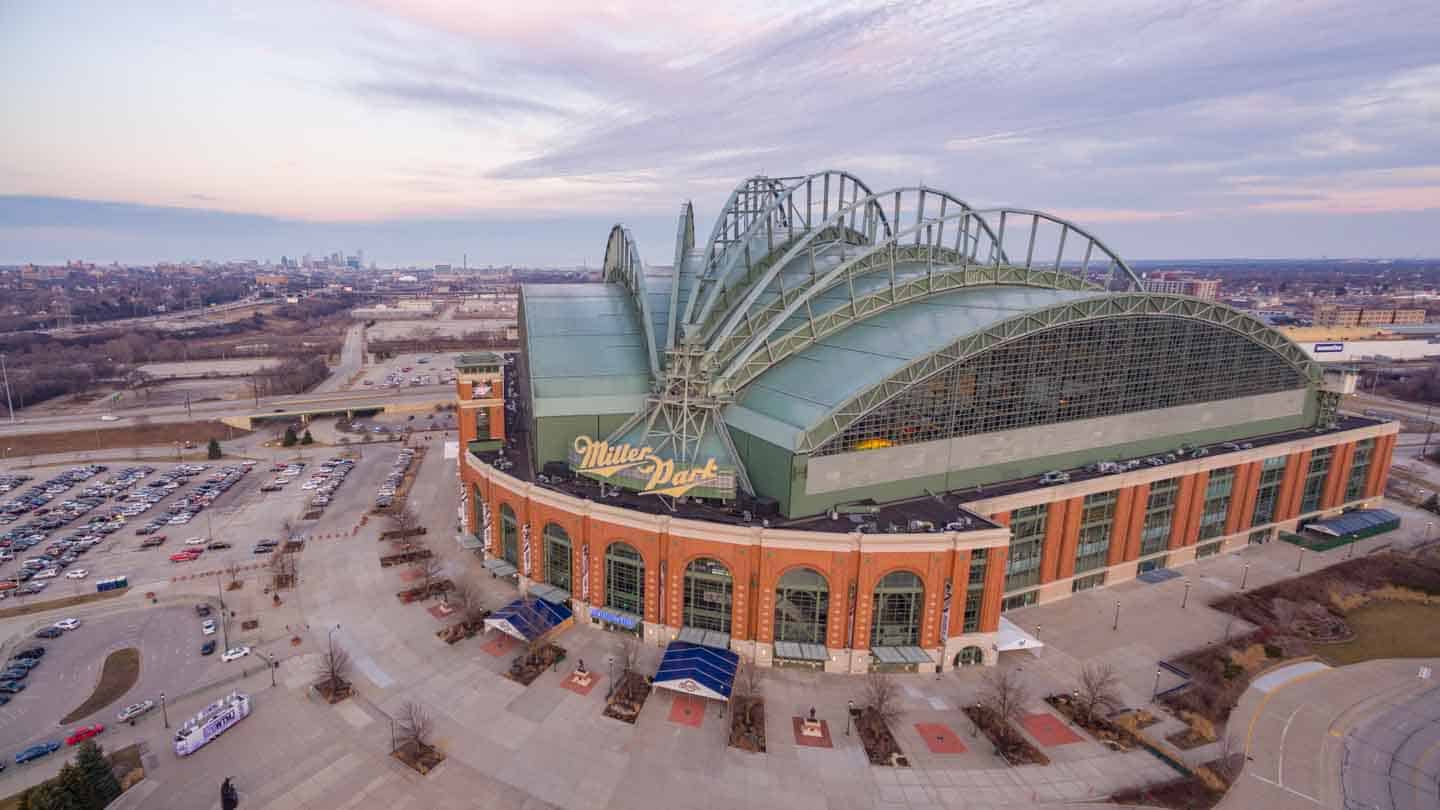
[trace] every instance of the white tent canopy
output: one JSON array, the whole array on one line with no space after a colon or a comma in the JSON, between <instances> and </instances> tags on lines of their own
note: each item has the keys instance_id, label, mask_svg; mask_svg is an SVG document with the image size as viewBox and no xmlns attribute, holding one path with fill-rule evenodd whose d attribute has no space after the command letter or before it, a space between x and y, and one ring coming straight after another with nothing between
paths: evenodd
<instances>
[{"instance_id":1,"label":"white tent canopy","mask_svg":"<svg viewBox=\"0 0 1440 810\"><path fill-rule=\"evenodd\" d=\"M1002 616L1000 620L995 648L999 652L1005 652L1029 649L1037 649L1044 646L1042 642L1034 636L1023 631L1018 625Z\"/></svg>"}]
</instances>

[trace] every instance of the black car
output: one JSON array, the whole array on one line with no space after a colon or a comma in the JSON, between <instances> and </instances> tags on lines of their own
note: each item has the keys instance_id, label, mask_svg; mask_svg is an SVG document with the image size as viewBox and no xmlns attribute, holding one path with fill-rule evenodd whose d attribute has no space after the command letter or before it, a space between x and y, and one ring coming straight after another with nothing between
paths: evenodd
<instances>
[{"instance_id":1,"label":"black car","mask_svg":"<svg viewBox=\"0 0 1440 810\"><path fill-rule=\"evenodd\" d=\"M195 605L195 610L198 616L203 617L208 617L211 613L211 606L205 603L199 603Z\"/></svg>"},{"instance_id":2,"label":"black car","mask_svg":"<svg viewBox=\"0 0 1440 810\"><path fill-rule=\"evenodd\" d=\"M206 545L207 550L219 550L228 549L232 547L230 543L222 541L215 541Z\"/></svg>"},{"instance_id":3,"label":"black car","mask_svg":"<svg viewBox=\"0 0 1440 810\"><path fill-rule=\"evenodd\" d=\"M30 672L28 668L20 667L14 667L0 672L0 681L21 681L29 677Z\"/></svg>"},{"instance_id":4,"label":"black car","mask_svg":"<svg viewBox=\"0 0 1440 810\"><path fill-rule=\"evenodd\" d=\"M48 627L42 629L34 634L35 638L53 639L62 636L64 631L54 627Z\"/></svg>"},{"instance_id":5,"label":"black car","mask_svg":"<svg viewBox=\"0 0 1440 810\"><path fill-rule=\"evenodd\" d=\"M5 669L23 668L29 670L38 666L40 662L40 658L26 658L16 657L5 663Z\"/></svg>"},{"instance_id":6,"label":"black car","mask_svg":"<svg viewBox=\"0 0 1440 810\"><path fill-rule=\"evenodd\" d=\"M207 656L213 654L217 646L215 640L208 640L201 646L201 654Z\"/></svg>"},{"instance_id":7,"label":"black car","mask_svg":"<svg viewBox=\"0 0 1440 810\"><path fill-rule=\"evenodd\" d=\"M0 682L0 694L17 694L26 688L25 684L13 681Z\"/></svg>"},{"instance_id":8,"label":"black car","mask_svg":"<svg viewBox=\"0 0 1440 810\"><path fill-rule=\"evenodd\" d=\"M42 658L46 653L46 648L42 645L35 645L18 651L14 654L13 658L36 659Z\"/></svg>"}]
</instances>

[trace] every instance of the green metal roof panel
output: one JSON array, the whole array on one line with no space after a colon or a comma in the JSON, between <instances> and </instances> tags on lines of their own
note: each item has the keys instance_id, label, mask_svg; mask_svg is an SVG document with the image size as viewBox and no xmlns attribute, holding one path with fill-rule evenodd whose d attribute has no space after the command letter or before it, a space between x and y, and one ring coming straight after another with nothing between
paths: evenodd
<instances>
[{"instance_id":1,"label":"green metal roof panel","mask_svg":"<svg viewBox=\"0 0 1440 810\"><path fill-rule=\"evenodd\" d=\"M622 284L527 284L522 286L530 384L537 415L557 415L616 412L617 402L637 402L650 387L651 382L643 332L638 322L635 305Z\"/></svg>"},{"instance_id":2,"label":"green metal roof panel","mask_svg":"<svg viewBox=\"0 0 1440 810\"><path fill-rule=\"evenodd\" d=\"M784 437L785 426L801 431L808 430L834 408L889 377L903 367L963 337L1019 314L1103 294L1092 291L1068 291L1016 286L970 287L916 302L874 316L843 329L771 367L745 389L725 417L732 425L767 439Z\"/></svg>"}]
</instances>

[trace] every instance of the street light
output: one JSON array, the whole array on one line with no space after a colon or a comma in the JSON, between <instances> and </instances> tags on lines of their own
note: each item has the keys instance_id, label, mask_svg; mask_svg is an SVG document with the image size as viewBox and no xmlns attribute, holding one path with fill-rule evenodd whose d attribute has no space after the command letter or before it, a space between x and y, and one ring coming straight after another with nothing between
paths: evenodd
<instances>
[{"instance_id":1,"label":"street light","mask_svg":"<svg viewBox=\"0 0 1440 810\"><path fill-rule=\"evenodd\" d=\"M1114 621L1112 627L1112 631L1118 631L1118 624L1121 604L1119 600L1116 600L1115 605Z\"/></svg>"},{"instance_id":2,"label":"street light","mask_svg":"<svg viewBox=\"0 0 1440 810\"><path fill-rule=\"evenodd\" d=\"M166 697L164 692L160 692L160 697L162 712L162 718L165 730L169 728L168 719L168 714L166 704Z\"/></svg>"},{"instance_id":3,"label":"street light","mask_svg":"<svg viewBox=\"0 0 1440 810\"><path fill-rule=\"evenodd\" d=\"M609 676L609 684L607 692L607 700L614 695L615 688L614 663L615 659L613 653L607 657L607 672Z\"/></svg>"},{"instance_id":4,"label":"street light","mask_svg":"<svg viewBox=\"0 0 1440 810\"><path fill-rule=\"evenodd\" d=\"M1152 691L1152 702L1158 699L1158 691L1162 670L1157 667L1155 678L1154 687Z\"/></svg>"},{"instance_id":5,"label":"street light","mask_svg":"<svg viewBox=\"0 0 1440 810\"><path fill-rule=\"evenodd\" d=\"M1242 580L1240 584L1240 590L1245 590L1250 564L1246 563L1243 567L1242 574Z\"/></svg>"},{"instance_id":6,"label":"street light","mask_svg":"<svg viewBox=\"0 0 1440 810\"><path fill-rule=\"evenodd\" d=\"M1298 574L1301 570L1303 562L1303 557L1305 552L1305 548L1302 545L1299 550L1299 555L1297 558L1297 562L1296 571Z\"/></svg>"},{"instance_id":7,"label":"street light","mask_svg":"<svg viewBox=\"0 0 1440 810\"><path fill-rule=\"evenodd\" d=\"M852 700L847 701L847 712L846 719L845 736L850 736L850 732L851 722L854 714L855 706L853 699Z\"/></svg>"},{"instance_id":8,"label":"street light","mask_svg":"<svg viewBox=\"0 0 1440 810\"><path fill-rule=\"evenodd\" d=\"M1188 596L1191 586L1191 581L1187 578L1184 582L1184 593L1182 597L1182 602L1181 606L1184 610L1188 603Z\"/></svg>"}]
</instances>

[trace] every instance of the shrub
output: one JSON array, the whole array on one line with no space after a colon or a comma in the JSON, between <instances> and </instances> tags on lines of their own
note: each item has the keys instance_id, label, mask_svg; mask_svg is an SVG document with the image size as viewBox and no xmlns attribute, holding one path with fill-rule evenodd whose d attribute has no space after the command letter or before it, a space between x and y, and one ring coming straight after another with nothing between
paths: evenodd
<instances>
[{"instance_id":1,"label":"shrub","mask_svg":"<svg viewBox=\"0 0 1440 810\"><path fill-rule=\"evenodd\" d=\"M1283 657L1283 652L1280 646L1272 643L1268 643L1264 645L1265 654L1269 658L1279 658Z\"/></svg>"}]
</instances>

